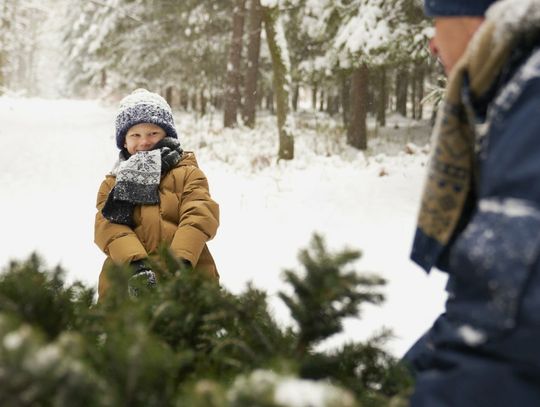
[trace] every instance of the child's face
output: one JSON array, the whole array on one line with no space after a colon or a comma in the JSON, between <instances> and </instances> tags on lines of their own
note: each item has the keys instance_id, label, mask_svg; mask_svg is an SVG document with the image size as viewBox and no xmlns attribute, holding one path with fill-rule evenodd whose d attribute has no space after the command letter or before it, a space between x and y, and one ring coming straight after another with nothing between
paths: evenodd
<instances>
[{"instance_id":1,"label":"child's face","mask_svg":"<svg viewBox=\"0 0 540 407\"><path fill-rule=\"evenodd\" d=\"M124 146L128 151L132 155L139 151L148 151L152 149L156 143L163 139L166 135L165 131L160 127L156 125L148 123L141 123L143 124L138 124L129 128L126 134L125 142Z\"/></svg>"}]
</instances>

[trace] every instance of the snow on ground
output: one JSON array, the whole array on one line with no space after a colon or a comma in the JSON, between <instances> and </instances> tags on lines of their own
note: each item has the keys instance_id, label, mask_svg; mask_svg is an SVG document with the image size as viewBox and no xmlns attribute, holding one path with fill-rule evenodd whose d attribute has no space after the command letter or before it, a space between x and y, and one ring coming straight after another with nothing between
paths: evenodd
<instances>
[{"instance_id":1,"label":"snow on ground","mask_svg":"<svg viewBox=\"0 0 540 407\"><path fill-rule=\"evenodd\" d=\"M361 318L347 321L344 333L323 346L332 346L347 340L365 339L385 327L392 328L396 337L387 344L390 351L399 357L443 310L445 277L437 271L427 276L408 259L427 159L427 125L416 126L398 117L390 117L384 130L370 126L372 137L366 154L347 147L336 129L337 123L325 116L300 113L296 118L301 131L296 140L296 160L276 162L277 138L273 117L262 117L257 129L222 130L218 112L200 120L186 113L175 116L184 149L196 151L199 164L208 177L213 197L221 206L221 224L218 235L209 245L220 270L222 284L233 292L240 292L250 280L257 287L267 290L277 319L288 325L291 320L276 294L285 287L281 279L282 269L299 267L296 257L299 249L307 246L313 232L323 233L330 248L337 250L347 246L362 250L363 256L355 266L360 271L376 272L388 279L386 303L381 307L366 307ZM95 286L104 256L92 242L96 192L104 176L111 168L117 156L113 135L115 109L92 101L30 99L0 97L0 187L0 210L2 233L1 268L11 259L25 258L32 251L39 252L50 266L60 263L68 272L68 277Z\"/></svg>"}]
</instances>

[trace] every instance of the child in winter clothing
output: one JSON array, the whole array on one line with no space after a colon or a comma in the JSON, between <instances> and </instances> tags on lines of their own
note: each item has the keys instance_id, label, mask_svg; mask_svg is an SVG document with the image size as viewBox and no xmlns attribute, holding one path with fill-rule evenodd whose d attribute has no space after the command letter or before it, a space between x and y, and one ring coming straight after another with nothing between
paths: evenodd
<instances>
[{"instance_id":1,"label":"child in winter clothing","mask_svg":"<svg viewBox=\"0 0 540 407\"><path fill-rule=\"evenodd\" d=\"M205 243L215 236L219 222L219 206L211 198L206 177L198 167L194 153L182 151L174 124L171 108L161 96L143 89L138 89L121 101L116 121L116 145L120 149L119 160L100 186L97 198L97 212L95 220L95 243L107 256L99 276L98 293L101 299L109 287L107 276L108 269L112 263L133 265L134 275L129 282L142 281L151 286L156 284L156 276L144 261L164 243L181 262L192 267L212 279L219 279L215 263Z\"/></svg>"}]
</instances>

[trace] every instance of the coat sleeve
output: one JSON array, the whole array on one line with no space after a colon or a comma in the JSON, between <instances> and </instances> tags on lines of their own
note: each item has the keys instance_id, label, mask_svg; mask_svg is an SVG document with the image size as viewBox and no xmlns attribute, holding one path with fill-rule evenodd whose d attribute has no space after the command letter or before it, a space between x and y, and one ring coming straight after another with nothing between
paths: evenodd
<instances>
[{"instance_id":1,"label":"coat sleeve","mask_svg":"<svg viewBox=\"0 0 540 407\"><path fill-rule=\"evenodd\" d=\"M107 177L102 183L98 191L96 207L97 211L95 218L94 241L99 248L116 263L127 263L147 257L147 253L144 247L133 230L126 225L112 223L102 216L101 211L114 184L114 177Z\"/></svg>"},{"instance_id":2,"label":"coat sleeve","mask_svg":"<svg viewBox=\"0 0 540 407\"><path fill-rule=\"evenodd\" d=\"M175 256L189 260L193 266L197 265L201 253L206 243L215 236L219 223L219 205L210 197L208 182L206 177L200 169L193 166L187 174L180 199L180 219L178 228L171 243L170 247Z\"/></svg>"},{"instance_id":3,"label":"coat sleeve","mask_svg":"<svg viewBox=\"0 0 540 407\"><path fill-rule=\"evenodd\" d=\"M469 223L457 239L450 253L450 274L455 276L455 282L473 293L468 301L449 301L447 308L449 312L465 318L473 318L478 325L498 330L513 327L531 276L539 271L540 229L540 76L514 85L506 100L504 90L495 103L485 149L481 154L479 189L479 202Z\"/></svg>"}]
</instances>

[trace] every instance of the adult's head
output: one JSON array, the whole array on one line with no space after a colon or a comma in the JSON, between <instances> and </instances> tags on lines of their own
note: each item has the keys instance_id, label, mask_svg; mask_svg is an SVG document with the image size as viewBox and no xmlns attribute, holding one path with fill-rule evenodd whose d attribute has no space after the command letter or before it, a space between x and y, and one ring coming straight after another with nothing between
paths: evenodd
<instances>
[{"instance_id":1,"label":"adult's head","mask_svg":"<svg viewBox=\"0 0 540 407\"><path fill-rule=\"evenodd\" d=\"M485 11L497 0L425 0L424 4L425 14L434 19L435 31L435 35L430 42L431 51L440 59L445 68L446 73L449 74L456 63L465 51L469 42L484 20Z\"/></svg>"},{"instance_id":2,"label":"adult's head","mask_svg":"<svg viewBox=\"0 0 540 407\"><path fill-rule=\"evenodd\" d=\"M117 115L115 123L116 127L116 143L119 149L126 148L126 133L135 126L143 124L152 124L160 127L165 134L164 137L178 138L171 109L166 100L159 95L151 92L145 89L137 89L120 101L119 111Z\"/></svg>"}]
</instances>

